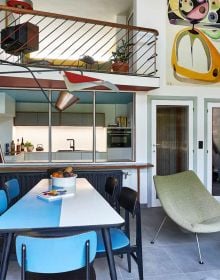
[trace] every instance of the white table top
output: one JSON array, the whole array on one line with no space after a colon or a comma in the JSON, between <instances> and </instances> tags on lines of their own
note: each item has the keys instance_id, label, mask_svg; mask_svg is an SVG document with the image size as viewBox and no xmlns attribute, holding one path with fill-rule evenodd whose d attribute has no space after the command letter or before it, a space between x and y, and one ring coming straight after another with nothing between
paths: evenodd
<instances>
[{"instance_id":1,"label":"white table top","mask_svg":"<svg viewBox=\"0 0 220 280\"><path fill-rule=\"evenodd\" d=\"M85 178L76 178L76 195L57 200L48 202L37 198L37 195L42 192L48 190L51 183L51 179L43 179L30 191L0 217L0 231L8 232L9 231L17 231L25 229L57 228L62 227L71 227L88 228L116 226L124 223L124 220L108 203Z\"/></svg>"}]
</instances>

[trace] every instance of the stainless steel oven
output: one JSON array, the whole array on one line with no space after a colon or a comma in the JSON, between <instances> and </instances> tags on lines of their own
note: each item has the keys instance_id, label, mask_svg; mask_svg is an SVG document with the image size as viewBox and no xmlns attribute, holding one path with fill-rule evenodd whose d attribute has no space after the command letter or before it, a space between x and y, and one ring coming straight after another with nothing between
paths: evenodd
<instances>
[{"instance_id":1,"label":"stainless steel oven","mask_svg":"<svg viewBox=\"0 0 220 280\"><path fill-rule=\"evenodd\" d=\"M131 147L131 129L129 128L108 128L107 131L107 146L108 148L119 147Z\"/></svg>"}]
</instances>

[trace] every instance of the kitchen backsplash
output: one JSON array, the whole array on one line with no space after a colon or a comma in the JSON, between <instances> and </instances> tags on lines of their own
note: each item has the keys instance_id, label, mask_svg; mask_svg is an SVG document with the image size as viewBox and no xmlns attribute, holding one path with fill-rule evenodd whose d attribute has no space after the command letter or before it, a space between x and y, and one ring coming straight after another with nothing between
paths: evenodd
<instances>
[{"instance_id":1,"label":"kitchen backsplash","mask_svg":"<svg viewBox=\"0 0 220 280\"><path fill-rule=\"evenodd\" d=\"M66 150L70 149L70 142L65 139L75 139L75 150L92 150L92 140L93 138L92 127L71 127L52 127L52 152L55 152L59 150ZM24 142L29 141L34 145L34 151L36 151L37 144L42 144L46 153L48 150L48 127L41 126L35 127L37 126L16 126L13 130L13 139L19 139L23 136ZM96 143L97 151L102 152L107 152L107 133L105 127L96 127Z\"/></svg>"}]
</instances>

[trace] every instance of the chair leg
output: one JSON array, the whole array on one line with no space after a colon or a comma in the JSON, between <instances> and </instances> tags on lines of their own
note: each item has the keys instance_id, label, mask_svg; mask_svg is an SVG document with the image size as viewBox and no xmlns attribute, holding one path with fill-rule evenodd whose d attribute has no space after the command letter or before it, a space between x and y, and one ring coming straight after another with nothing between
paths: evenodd
<instances>
[{"instance_id":1,"label":"chair leg","mask_svg":"<svg viewBox=\"0 0 220 280\"><path fill-rule=\"evenodd\" d=\"M200 264L204 264L203 260L202 259L200 248L199 242L198 235L199 234L195 233L197 244L199 255L199 262Z\"/></svg>"},{"instance_id":2,"label":"chair leg","mask_svg":"<svg viewBox=\"0 0 220 280\"><path fill-rule=\"evenodd\" d=\"M88 239L86 242L86 280L90 280L90 243Z\"/></svg>"},{"instance_id":3,"label":"chair leg","mask_svg":"<svg viewBox=\"0 0 220 280\"><path fill-rule=\"evenodd\" d=\"M163 220L162 221L162 222L159 227L154 237L150 243L153 244L154 244L159 234L159 233L163 226L167 218L167 216L165 216Z\"/></svg>"},{"instance_id":4,"label":"chair leg","mask_svg":"<svg viewBox=\"0 0 220 280\"><path fill-rule=\"evenodd\" d=\"M23 243L22 245L22 250L21 255L22 253L22 257L21 260L22 258L21 271L21 280L25 280L25 269L26 255L26 247Z\"/></svg>"},{"instance_id":5,"label":"chair leg","mask_svg":"<svg viewBox=\"0 0 220 280\"><path fill-rule=\"evenodd\" d=\"M127 257L128 267L128 272L131 273L131 257L130 253L127 253Z\"/></svg>"}]
</instances>

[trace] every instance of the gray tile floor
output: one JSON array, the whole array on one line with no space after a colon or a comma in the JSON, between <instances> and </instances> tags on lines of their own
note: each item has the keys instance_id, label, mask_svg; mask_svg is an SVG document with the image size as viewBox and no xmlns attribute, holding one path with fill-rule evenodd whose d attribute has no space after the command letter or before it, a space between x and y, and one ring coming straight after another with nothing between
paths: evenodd
<instances>
[{"instance_id":1,"label":"gray tile floor","mask_svg":"<svg viewBox=\"0 0 220 280\"><path fill-rule=\"evenodd\" d=\"M220 233L200 235L200 243L204 261L205 263L202 265L198 263L197 245L193 234L185 232L168 219L158 238L157 242L153 245L149 243L154 234L156 229L164 217L164 211L160 208L142 208L142 226L143 248L144 278L146 280L220 280ZM127 267L126 256L122 259L117 256L115 258L117 269L118 280L123 280L127 279L132 280L138 280L138 273L136 264L132 262L132 273L127 273ZM96 269L97 280L109 280L107 262L104 258L95 260L95 271ZM8 273L7 280L19 280L20 278L19 269L14 256L12 256Z\"/></svg>"}]
</instances>

